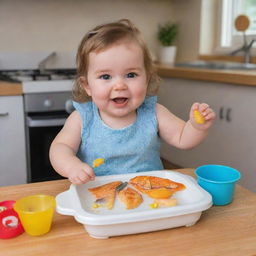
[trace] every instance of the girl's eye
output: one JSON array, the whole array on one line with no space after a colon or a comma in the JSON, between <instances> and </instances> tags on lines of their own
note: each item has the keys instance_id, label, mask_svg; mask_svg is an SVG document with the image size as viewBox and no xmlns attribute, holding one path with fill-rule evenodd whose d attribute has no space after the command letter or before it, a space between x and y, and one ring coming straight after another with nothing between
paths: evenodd
<instances>
[{"instance_id":1,"label":"girl's eye","mask_svg":"<svg viewBox=\"0 0 256 256\"><path fill-rule=\"evenodd\" d=\"M139 75L135 74L137 73L132 72L127 74L127 78L133 78Z\"/></svg>"},{"instance_id":2,"label":"girl's eye","mask_svg":"<svg viewBox=\"0 0 256 256\"><path fill-rule=\"evenodd\" d=\"M111 76L107 74L104 74L100 76L100 79L107 80L108 80L112 77Z\"/></svg>"}]
</instances>

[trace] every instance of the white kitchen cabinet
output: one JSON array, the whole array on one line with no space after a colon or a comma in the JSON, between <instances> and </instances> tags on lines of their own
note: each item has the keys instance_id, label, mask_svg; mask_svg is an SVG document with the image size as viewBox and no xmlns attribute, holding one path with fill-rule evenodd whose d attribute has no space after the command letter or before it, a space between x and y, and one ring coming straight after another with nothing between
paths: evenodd
<instances>
[{"instance_id":1,"label":"white kitchen cabinet","mask_svg":"<svg viewBox=\"0 0 256 256\"><path fill-rule=\"evenodd\" d=\"M217 116L214 126L210 130L207 139L201 144L194 149L186 150L179 150L163 143L161 153L163 158L173 163L182 167L195 167L206 164L221 164L231 166L237 169L241 172L242 177L239 183L256 193L256 112L256 87L244 86L220 83L207 82L192 80L164 78L160 88L158 102L164 105L172 112L183 119L187 120L192 103L197 102L206 102L213 108Z\"/></svg>"},{"instance_id":2,"label":"white kitchen cabinet","mask_svg":"<svg viewBox=\"0 0 256 256\"><path fill-rule=\"evenodd\" d=\"M12 185L25 183L27 182L26 159L25 135L24 120L24 113L23 100L22 96L0 96L0 143L1 147L0 154L0 186Z\"/></svg>"}]
</instances>

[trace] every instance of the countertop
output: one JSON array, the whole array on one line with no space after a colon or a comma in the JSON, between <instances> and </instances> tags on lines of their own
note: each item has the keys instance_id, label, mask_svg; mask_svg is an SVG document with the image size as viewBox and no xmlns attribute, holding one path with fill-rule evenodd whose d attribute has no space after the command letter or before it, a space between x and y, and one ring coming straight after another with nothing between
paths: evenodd
<instances>
[{"instance_id":1,"label":"countertop","mask_svg":"<svg viewBox=\"0 0 256 256\"><path fill-rule=\"evenodd\" d=\"M157 70L160 77L180 78L185 79L200 80L204 81L219 82L235 84L241 85L252 86L256 86L256 71L248 70L216 70L193 68L176 67L169 65L157 64ZM0 81L0 96L21 95L23 92L21 83L11 83Z\"/></svg>"},{"instance_id":2,"label":"countertop","mask_svg":"<svg viewBox=\"0 0 256 256\"><path fill-rule=\"evenodd\" d=\"M171 229L147 233L114 237L103 240L91 238L84 229L82 224L75 221L73 217L55 214L51 231L46 235L38 237L34 237L30 236L25 233L15 238L4 240L0 240L0 255L11 256L23 255L30 256L51 255L74 256L83 255L89 256L108 255L115 256L119 255L128 256L134 255L138 256L175 255L181 256L200 255L206 256L219 255L231 256L252 255L256 255L256 194L249 191L237 184L234 200L230 205L224 206L214 206L203 212L201 217L195 225L190 227L182 227ZM53 181L4 187L0 187L0 201L9 200L15 200L23 196L42 193L55 196L59 193L69 189L70 183L66 180ZM180 172L194 176L194 169L179 169Z\"/></svg>"},{"instance_id":3,"label":"countertop","mask_svg":"<svg viewBox=\"0 0 256 256\"><path fill-rule=\"evenodd\" d=\"M20 83L12 83L8 82L0 81L0 96L8 96L21 95L22 93L22 84Z\"/></svg>"},{"instance_id":4,"label":"countertop","mask_svg":"<svg viewBox=\"0 0 256 256\"><path fill-rule=\"evenodd\" d=\"M194 68L176 67L169 65L157 64L157 70L160 77L178 78L187 79L207 81L214 82L227 83L250 86L256 86L256 71L252 70L226 70L214 69L216 70L210 69Z\"/></svg>"}]
</instances>

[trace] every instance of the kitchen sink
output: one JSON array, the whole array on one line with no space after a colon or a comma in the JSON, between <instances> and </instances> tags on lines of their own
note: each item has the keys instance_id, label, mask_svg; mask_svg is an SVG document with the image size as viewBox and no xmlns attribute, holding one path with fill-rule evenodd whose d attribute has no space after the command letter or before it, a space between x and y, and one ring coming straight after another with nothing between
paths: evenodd
<instances>
[{"instance_id":1,"label":"kitchen sink","mask_svg":"<svg viewBox=\"0 0 256 256\"><path fill-rule=\"evenodd\" d=\"M237 69L244 70L256 70L256 64L248 63L233 62L219 61L205 61L197 60L199 61L195 61L179 63L175 64L175 66L180 67L198 68L203 69L217 69L234 70L232 69L239 70Z\"/></svg>"}]
</instances>

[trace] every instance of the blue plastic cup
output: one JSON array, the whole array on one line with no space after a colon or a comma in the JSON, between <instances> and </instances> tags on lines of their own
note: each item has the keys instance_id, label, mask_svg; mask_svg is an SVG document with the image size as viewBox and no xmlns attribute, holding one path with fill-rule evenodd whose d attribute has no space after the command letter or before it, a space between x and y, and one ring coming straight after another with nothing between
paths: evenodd
<instances>
[{"instance_id":1,"label":"blue plastic cup","mask_svg":"<svg viewBox=\"0 0 256 256\"><path fill-rule=\"evenodd\" d=\"M213 203L215 205L224 205L228 204L232 202L235 189L235 184L241 178L240 172L233 168L227 166L219 165L206 165L198 167L195 171L197 177L197 181L200 186L212 195Z\"/></svg>"}]
</instances>

